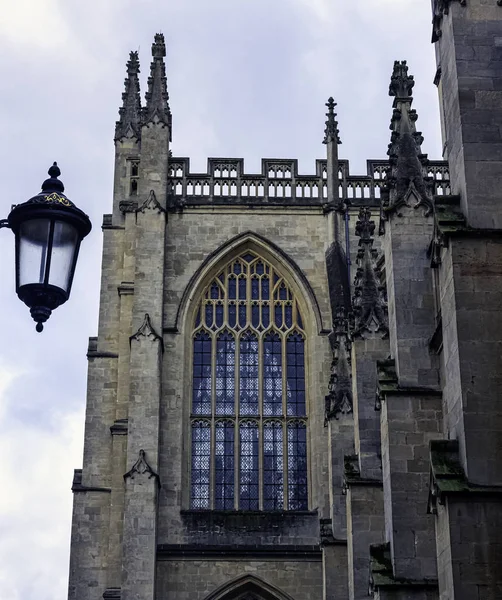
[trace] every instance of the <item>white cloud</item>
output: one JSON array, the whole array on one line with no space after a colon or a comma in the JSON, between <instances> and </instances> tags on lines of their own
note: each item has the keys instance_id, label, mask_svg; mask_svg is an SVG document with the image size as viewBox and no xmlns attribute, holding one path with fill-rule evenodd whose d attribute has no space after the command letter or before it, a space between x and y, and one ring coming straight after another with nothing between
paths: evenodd
<instances>
[{"instance_id":1,"label":"white cloud","mask_svg":"<svg viewBox=\"0 0 502 600\"><path fill-rule=\"evenodd\" d=\"M68 562L71 506L72 498L69 492L73 467L81 462L83 434L83 411L53 414L50 429L43 429L36 423L27 423L16 418L11 411L16 400L11 393L13 382L27 375L26 370L10 366L3 362L0 366L0 455L2 459L2 492L0 500L0 587L2 600L24 600L37 597L41 600L63 599L66 593L67 579L65 568Z\"/></svg>"}]
</instances>

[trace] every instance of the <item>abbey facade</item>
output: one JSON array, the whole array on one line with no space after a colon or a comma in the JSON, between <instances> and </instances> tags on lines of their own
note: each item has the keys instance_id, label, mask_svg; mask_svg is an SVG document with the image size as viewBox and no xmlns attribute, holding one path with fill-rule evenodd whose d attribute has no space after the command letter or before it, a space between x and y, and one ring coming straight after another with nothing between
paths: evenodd
<instances>
[{"instance_id":1,"label":"abbey facade","mask_svg":"<svg viewBox=\"0 0 502 600\"><path fill-rule=\"evenodd\" d=\"M209 158L206 173L191 173L189 159L172 155L164 37L156 34L145 102L140 101L138 53L131 52L115 140L115 181L112 213L103 216L104 243L98 337L90 338L88 390L83 468L75 471L69 600L362 600L369 595L381 600L496 600L502 597L502 9L497 0L433 0L433 29L446 161L432 161L424 154L412 97L414 81L405 62L395 62L390 85L392 134L386 159L368 161L366 175L354 176L338 153L340 136L334 101L329 98L324 142L327 156L317 161L314 174L300 175L295 159L263 159L261 173L247 173L242 158Z\"/></svg>"}]
</instances>

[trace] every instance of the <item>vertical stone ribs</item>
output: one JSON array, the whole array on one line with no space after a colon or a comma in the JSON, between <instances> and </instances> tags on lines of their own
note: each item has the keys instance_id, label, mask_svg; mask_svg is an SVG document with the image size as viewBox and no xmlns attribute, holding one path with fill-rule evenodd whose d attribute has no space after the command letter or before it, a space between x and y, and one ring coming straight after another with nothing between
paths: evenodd
<instances>
[{"instance_id":1,"label":"vertical stone ribs","mask_svg":"<svg viewBox=\"0 0 502 600\"><path fill-rule=\"evenodd\" d=\"M355 291L353 303L353 309L355 316L355 324L353 335L364 337L364 333L374 333L381 332L387 335L388 331L387 305L385 295L385 286L380 283L380 273L377 264L377 250L373 248L375 224L371 219L371 211L366 208L361 208L356 226L355 233L359 238L359 247L357 257L357 271L355 279Z\"/></svg>"},{"instance_id":2,"label":"vertical stone ribs","mask_svg":"<svg viewBox=\"0 0 502 600\"><path fill-rule=\"evenodd\" d=\"M171 129L172 123L172 117L169 105L169 97L167 89L167 81L165 64L164 59L166 55L166 48L163 34L156 34L154 42L152 45L152 55L153 59L150 69L150 76L148 80L148 90L145 95L146 101L146 105L143 110L142 119L143 124L147 124L151 122L158 123L162 123Z\"/></svg>"},{"instance_id":3,"label":"vertical stone ribs","mask_svg":"<svg viewBox=\"0 0 502 600\"><path fill-rule=\"evenodd\" d=\"M130 57L127 63L127 77L125 80L125 90L122 96L123 104L119 111L119 121L116 122L115 135L115 142L125 137L131 137L140 138L141 105L140 90L138 75L140 71L138 52L130 52Z\"/></svg>"},{"instance_id":4,"label":"vertical stone ribs","mask_svg":"<svg viewBox=\"0 0 502 600\"><path fill-rule=\"evenodd\" d=\"M398 210L402 205L414 208L424 207L427 217L432 211L433 207L432 202L433 184L427 175L428 160L427 155L422 153L421 146L423 139L422 133L416 130L417 112L411 108L413 100L412 91L415 84L413 76L409 75L406 61L395 61L389 91L389 95L394 97L393 108L393 114L390 127L392 131L388 152L390 166L387 175L386 185L382 192L382 221L387 220L389 214Z\"/></svg>"}]
</instances>

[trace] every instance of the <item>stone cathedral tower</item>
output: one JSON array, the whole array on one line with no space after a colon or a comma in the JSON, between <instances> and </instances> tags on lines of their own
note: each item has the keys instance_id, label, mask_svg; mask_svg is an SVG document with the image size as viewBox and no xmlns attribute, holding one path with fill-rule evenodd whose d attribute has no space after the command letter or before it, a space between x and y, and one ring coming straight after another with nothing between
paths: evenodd
<instances>
[{"instance_id":1,"label":"stone cathedral tower","mask_svg":"<svg viewBox=\"0 0 502 600\"><path fill-rule=\"evenodd\" d=\"M433 41L436 46L446 161L432 161L424 154L412 97L414 81L405 62L395 62L390 87L393 103L389 151L386 160L369 160L367 175L350 175L348 162L338 157L339 131L333 99L328 100L325 139L327 157L316 162L314 175L299 175L295 159L263 159L261 173L246 173L242 158L209 158L207 173L191 173L189 158L173 157L163 35L155 35L145 104L140 99L138 54L131 52L115 140L114 210L103 219L104 244L98 338L90 338L88 391L83 469L75 471L69 600L362 600L370 594L380 600L496 600L502 597L502 7L497 0L433 0Z\"/></svg>"}]
</instances>

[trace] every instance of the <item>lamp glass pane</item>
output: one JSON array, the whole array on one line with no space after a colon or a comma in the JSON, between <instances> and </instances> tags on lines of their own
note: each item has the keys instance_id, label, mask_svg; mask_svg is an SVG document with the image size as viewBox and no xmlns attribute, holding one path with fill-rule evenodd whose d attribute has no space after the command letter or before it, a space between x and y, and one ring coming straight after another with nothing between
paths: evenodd
<instances>
[{"instance_id":1,"label":"lamp glass pane","mask_svg":"<svg viewBox=\"0 0 502 600\"><path fill-rule=\"evenodd\" d=\"M56 286L69 293L69 288L72 277L72 270L74 262L74 257L79 241L78 233L75 227L63 221L55 221L49 278L49 284Z\"/></svg>"},{"instance_id":2,"label":"lamp glass pane","mask_svg":"<svg viewBox=\"0 0 502 600\"><path fill-rule=\"evenodd\" d=\"M19 235L18 278L18 286L36 283L43 283L46 270L48 242L49 242L50 223L50 219L34 219L23 222L20 226Z\"/></svg>"}]
</instances>

